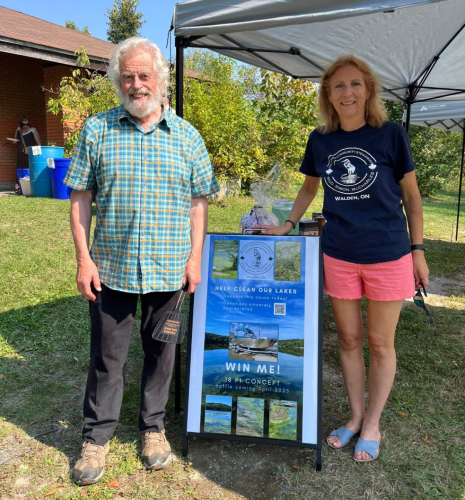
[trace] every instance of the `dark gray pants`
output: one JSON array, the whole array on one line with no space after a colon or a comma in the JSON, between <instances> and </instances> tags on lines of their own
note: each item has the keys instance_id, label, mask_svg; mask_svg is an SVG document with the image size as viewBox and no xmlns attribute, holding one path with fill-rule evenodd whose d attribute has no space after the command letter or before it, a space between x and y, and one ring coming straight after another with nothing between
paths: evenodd
<instances>
[{"instance_id":1,"label":"dark gray pants","mask_svg":"<svg viewBox=\"0 0 465 500\"><path fill-rule=\"evenodd\" d=\"M126 360L139 295L113 290L102 284L102 292L93 292L98 296L94 302L90 301L91 333L91 342L90 363L84 405L84 414L85 424L82 432L83 440L102 446L111 439L118 422L124 390L123 370ZM164 429L165 409L169 395L175 352L175 344L166 344L152 339L152 332L162 315L175 307L180 291L173 292L156 292L140 295L142 308L141 335L144 354L144 361L141 382L141 396L139 420L139 431L144 432L152 431L159 432Z\"/></svg>"}]
</instances>

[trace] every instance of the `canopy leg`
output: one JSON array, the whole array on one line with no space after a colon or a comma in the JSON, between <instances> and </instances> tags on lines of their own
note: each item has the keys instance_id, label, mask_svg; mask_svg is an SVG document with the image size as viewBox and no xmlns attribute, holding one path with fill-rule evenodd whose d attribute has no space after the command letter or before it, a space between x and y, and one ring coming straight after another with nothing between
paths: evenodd
<instances>
[{"instance_id":1,"label":"canopy leg","mask_svg":"<svg viewBox=\"0 0 465 500\"><path fill-rule=\"evenodd\" d=\"M464 165L465 145L465 130L464 128L463 135L462 153L461 164L460 179L459 184L458 205L457 213L456 232L456 237L455 241L458 241L458 237L459 221L460 214L461 194L462 190L463 172Z\"/></svg>"},{"instance_id":2,"label":"canopy leg","mask_svg":"<svg viewBox=\"0 0 465 500\"><path fill-rule=\"evenodd\" d=\"M175 38L176 52L176 114L182 118L183 116L183 99L184 65L184 48L182 44L183 40L182 38Z\"/></svg>"}]
</instances>

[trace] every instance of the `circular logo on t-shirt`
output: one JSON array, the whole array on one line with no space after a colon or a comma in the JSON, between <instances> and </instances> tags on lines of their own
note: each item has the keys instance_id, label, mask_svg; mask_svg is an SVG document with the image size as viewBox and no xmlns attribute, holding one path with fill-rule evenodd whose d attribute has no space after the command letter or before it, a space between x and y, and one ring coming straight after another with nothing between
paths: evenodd
<instances>
[{"instance_id":1,"label":"circular logo on t-shirt","mask_svg":"<svg viewBox=\"0 0 465 500\"><path fill-rule=\"evenodd\" d=\"M328 157L328 163L325 172L324 181L328 187L337 192L343 194L356 194L366 190L374 183L377 177L376 170L377 166L375 158L367 152L359 148L345 148L340 150L335 154Z\"/></svg>"}]
</instances>

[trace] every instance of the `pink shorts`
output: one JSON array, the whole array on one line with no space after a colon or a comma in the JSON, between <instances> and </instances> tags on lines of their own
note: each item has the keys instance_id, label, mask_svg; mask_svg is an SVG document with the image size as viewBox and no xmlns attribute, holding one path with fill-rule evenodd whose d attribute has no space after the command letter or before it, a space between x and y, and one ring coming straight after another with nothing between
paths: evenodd
<instances>
[{"instance_id":1,"label":"pink shorts","mask_svg":"<svg viewBox=\"0 0 465 500\"><path fill-rule=\"evenodd\" d=\"M412 256L408 254L398 260L374 264L356 264L333 258L324 254L324 291L333 298L352 300L360 299L364 296L371 300L380 301L392 301L403 300L414 296L415 290Z\"/></svg>"}]
</instances>

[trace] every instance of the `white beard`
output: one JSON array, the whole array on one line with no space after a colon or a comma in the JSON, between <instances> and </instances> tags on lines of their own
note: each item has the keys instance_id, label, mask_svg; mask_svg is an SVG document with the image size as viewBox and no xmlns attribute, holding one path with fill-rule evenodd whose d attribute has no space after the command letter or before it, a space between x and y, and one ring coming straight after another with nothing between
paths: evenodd
<instances>
[{"instance_id":1,"label":"white beard","mask_svg":"<svg viewBox=\"0 0 465 500\"><path fill-rule=\"evenodd\" d=\"M154 113L163 102L163 99L159 90L158 89L155 96L149 91L147 89L137 92L133 89L130 89L127 94L123 94L120 90L119 96L125 108L129 113L131 115L138 118L144 118ZM132 100L130 96L136 93L145 93L148 97L142 102Z\"/></svg>"}]
</instances>

